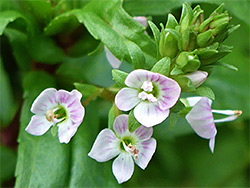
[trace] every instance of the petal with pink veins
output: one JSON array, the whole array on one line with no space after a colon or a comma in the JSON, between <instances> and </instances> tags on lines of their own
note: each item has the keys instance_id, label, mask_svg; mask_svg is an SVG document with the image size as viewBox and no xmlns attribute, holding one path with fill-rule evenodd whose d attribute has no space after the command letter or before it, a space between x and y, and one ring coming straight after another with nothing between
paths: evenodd
<instances>
[{"instance_id":1,"label":"petal with pink veins","mask_svg":"<svg viewBox=\"0 0 250 188\"><path fill-rule=\"evenodd\" d=\"M169 109L163 110L160 109L157 103L144 102L140 102L135 108L134 111L134 115L137 120L143 125L147 127L151 127L160 123L166 119L168 117L169 113Z\"/></svg>"},{"instance_id":2,"label":"petal with pink veins","mask_svg":"<svg viewBox=\"0 0 250 188\"><path fill-rule=\"evenodd\" d=\"M150 128L143 126L138 127L134 132L133 132L140 141L146 140L150 138L151 138L151 137L153 133L153 129L151 126Z\"/></svg>"},{"instance_id":3,"label":"petal with pink veins","mask_svg":"<svg viewBox=\"0 0 250 188\"><path fill-rule=\"evenodd\" d=\"M65 143L67 144L69 142L76 132L78 127L79 127L80 123L74 123L69 119L68 119L58 124L58 136L60 143Z\"/></svg>"},{"instance_id":4,"label":"petal with pink veins","mask_svg":"<svg viewBox=\"0 0 250 188\"><path fill-rule=\"evenodd\" d=\"M49 122L44 115L33 115L30 122L29 123L25 130L26 131L31 134L37 136L43 135L45 132L49 130L49 129L53 124L53 122Z\"/></svg>"},{"instance_id":5,"label":"petal with pink veins","mask_svg":"<svg viewBox=\"0 0 250 188\"><path fill-rule=\"evenodd\" d=\"M211 109L211 100L205 97L201 97L203 98L198 102L196 104L186 116L186 118L188 122L196 133L201 137L208 139L214 138L217 132L214 122L214 121Z\"/></svg>"},{"instance_id":6,"label":"petal with pink veins","mask_svg":"<svg viewBox=\"0 0 250 188\"><path fill-rule=\"evenodd\" d=\"M140 102L140 99L138 97L138 90L131 88L124 88L120 90L115 97L115 103L118 109L125 111L131 110L134 107Z\"/></svg>"},{"instance_id":7,"label":"petal with pink veins","mask_svg":"<svg viewBox=\"0 0 250 188\"><path fill-rule=\"evenodd\" d=\"M113 158L119 154L120 152L119 145L120 141L119 140L116 136L112 130L108 129L103 129L98 135L95 141L91 150L88 155L90 157L94 159L99 162L104 162L109 160Z\"/></svg>"},{"instance_id":8,"label":"petal with pink veins","mask_svg":"<svg viewBox=\"0 0 250 188\"><path fill-rule=\"evenodd\" d=\"M145 141L141 143L138 147L139 152L138 157L139 158L134 158L135 162L138 166L144 170L147 166L153 155L156 149L156 140L153 138L150 139Z\"/></svg>"},{"instance_id":9,"label":"petal with pink veins","mask_svg":"<svg viewBox=\"0 0 250 188\"><path fill-rule=\"evenodd\" d=\"M49 89L46 89L42 92L40 94L35 100L32 105L31 108L31 112L37 114L46 114L47 110L54 108L54 107L58 106L58 102L56 96L56 89L52 88L47 88Z\"/></svg>"},{"instance_id":10,"label":"petal with pink veins","mask_svg":"<svg viewBox=\"0 0 250 188\"><path fill-rule=\"evenodd\" d=\"M112 165L112 169L113 173L117 180L119 184L120 184L129 180L131 177L133 173L134 169L134 163L132 158L131 155L125 152L122 152L114 161Z\"/></svg>"},{"instance_id":11,"label":"petal with pink veins","mask_svg":"<svg viewBox=\"0 0 250 188\"><path fill-rule=\"evenodd\" d=\"M117 116L113 124L113 128L117 135L121 136L121 137L125 135L128 135L129 134L128 125L128 115L125 114Z\"/></svg>"}]
</instances>

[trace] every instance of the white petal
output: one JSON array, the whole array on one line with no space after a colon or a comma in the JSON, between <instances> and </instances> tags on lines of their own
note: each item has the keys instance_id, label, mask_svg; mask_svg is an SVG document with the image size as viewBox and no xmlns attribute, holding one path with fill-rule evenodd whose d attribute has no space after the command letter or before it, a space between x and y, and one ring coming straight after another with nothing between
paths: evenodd
<instances>
[{"instance_id":1,"label":"white petal","mask_svg":"<svg viewBox=\"0 0 250 188\"><path fill-rule=\"evenodd\" d=\"M153 155L156 149L156 140L153 138L150 139L145 141L140 144L138 148L139 152L138 157L136 160L134 157L135 162L138 166L144 170L147 166Z\"/></svg>"},{"instance_id":2,"label":"white petal","mask_svg":"<svg viewBox=\"0 0 250 188\"><path fill-rule=\"evenodd\" d=\"M211 100L205 97L201 97L203 98L197 103L195 105L192 109L186 116L186 118L188 122L196 133L200 136L204 138L209 139L214 138L217 132L214 122L213 116L211 110Z\"/></svg>"},{"instance_id":3,"label":"white petal","mask_svg":"<svg viewBox=\"0 0 250 188\"><path fill-rule=\"evenodd\" d=\"M117 138L112 130L106 128L99 133L93 145L91 150L88 155L90 157L94 159L99 162L104 162L109 160L113 158L119 154L120 153L119 146L120 142L118 138Z\"/></svg>"},{"instance_id":4,"label":"white petal","mask_svg":"<svg viewBox=\"0 0 250 188\"><path fill-rule=\"evenodd\" d=\"M168 117L169 113L169 109L163 110L160 109L157 105L157 103L144 102L140 102L135 108L134 111L134 115L137 120L143 125L147 127L151 127L160 123L166 119Z\"/></svg>"},{"instance_id":5,"label":"white petal","mask_svg":"<svg viewBox=\"0 0 250 188\"><path fill-rule=\"evenodd\" d=\"M128 135L129 134L128 125L128 115L125 114L117 116L115 120L114 119L113 128L117 135L121 136L121 137L125 135Z\"/></svg>"},{"instance_id":6,"label":"white petal","mask_svg":"<svg viewBox=\"0 0 250 188\"><path fill-rule=\"evenodd\" d=\"M186 98L187 101L189 106L193 107L194 105L202 99L202 97L190 97Z\"/></svg>"},{"instance_id":7,"label":"white petal","mask_svg":"<svg viewBox=\"0 0 250 188\"><path fill-rule=\"evenodd\" d=\"M113 68L118 69L120 67L121 63L121 61L114 56L106 46L104 46L105 51L106 55L106 57L108 61Z\"/></svg>"},{"instance_id":8,"label":"white petal","mask_svg":"<svg viewBox=\"0 0 250 188\"><path fill-rule=\"evenodd\" d=\"M71 91L71 94L75 96L80 100L81 100L82 96L82 94L78 91L75 89Z\"/></svg>"},{"instance_id":9,"label":"white petal","mask_svg":"<svg viewBox=\"0 0 250 188\"><path fill-rule=\"evenodd\" d=\"M193 72L189 74L185 75L185 77L189 78L194 86L197 87L199 87L206 79L208 75L208 73L204 71L196 71L194 72Z\"/></svg>"},{"instance_id":10,"label":"white petal","mask_svg":"<svg viewBox=\"0 0 250 188\"><path fill-rule=\"evenodd\" d=\"M216 137L212 138L209 140L209 147L212 153L214 152L215 138Z\"/></svg>"},{"instance_id":11,"label":"white petal","mask_svg":"<svg viewBox=\"0 0 250 188\"><path fill-rule=\"evenodd\" d=\"M232 115L234 116L230 116L225 118L214 120L214 123L221 123L225 122L234 121L236 119L237 119L238 116L236 115Z\"/></svg>"},{"instance_id":12,"label":"white petal","mask_svg":"<svg viewBox=\"0 0 250 188\"><path fill-rule=\"evenodd\" d=\"M47 110L51 109L57 106L59 106L58 105L56 97L56 89L52 88L47 88L49 89L46 89L37 97L33 103L31 108L31 112L35 113L36 114L46 114Z\"/></svg>"},{"instance_id":13,"label":"white petal","mask_svg":"<svg viewBox=\"0 0 250 188\"><path fill-rule=\"evenodd\" d=\"M79 128L80 123L74 123L69 119L67 119L60 123L58 123L58 136L60 143L65 143L67 144L74 135L76 133L78 126Z\"/></svg>"},{"instance_id":14,"label":"white petal","mask_svg":"<svg viewBox=\"0 0 250 188\"><path fill-rule=\"evenodd\" d=\"M153 129L152 127L148 127L150 128L143 126L141 126L135 130L134 133L138 138L140 141L147 140L150 138L151 138L151 137L153 133Z\"/></svg>"},{"instance_id":15,"label":"white petal","mask_svg":"<svg viewBox=\"0 0 250 188\"><path fill-rule=\"evenodd\" d=\"M112 167L112 169L113 173L117 180L119 184L120 184L129 180L131 177L133 173L134 169L134 163L132 158L131 155L125 152L122 152L114 161Z\"/></svg>"},{"instance_id":16,"label":"white petal","mask_svg":"<svg viewBox=\"0 0 250 188\"><path fill-rule=\"evenodd\" d=\"M138 97L138 91L136 89L128 88L122 88L117 94L115 98L115 103L118 109L123 110L121 111L126 111L130 110L140 102L140 99Z\"/></svg>"},{"instance_id":17,"label":"white petal","mask_svg":"<svg viewBox=\"0 0 250 188\"><path fill-rule=\"evenodd\" d=\"M49 130L49 129L53 124L53 122L49 122L46 118L45 115L33 115L30 122L29 123L25 130L29 133L33 135L38 136L42 135Z\"/></svg>"},{"instance_id":18,"label":"white petal","mask_svg":"<svg viewBox=\"0 0 250 188\"><path fill-rule=\"evenodd\" d=\"M143 85L144 81L149 80L147 81L152 81L151 78L152 76L155 81L158 77L155 73L145 70L137 69L139 70L135 70L128 74L127 78L125 80L125 84L130 87L138 89Z\"/></svg>"}]
</instances>

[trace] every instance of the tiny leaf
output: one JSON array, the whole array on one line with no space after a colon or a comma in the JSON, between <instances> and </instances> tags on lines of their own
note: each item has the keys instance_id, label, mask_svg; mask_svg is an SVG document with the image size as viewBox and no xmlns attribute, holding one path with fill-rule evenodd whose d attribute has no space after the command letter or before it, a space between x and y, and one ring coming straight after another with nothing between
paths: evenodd
<instances>
[{"instance_id":1,"label":"tiny leaf","mask_svg":"<svg viewBox=\"0 0 250 188\"><path fill-rule=\"evenodd\" d=\"M164 58L163 58L156 63L151 70L152 72L156 72L166 76L169 76L170 66L171 62L170 58L166 57Z\"/></svg>"},{"instance_id":2,"label":"tiny leaf","mask_svg":"<svg viewBox=\"0 0 250 188\"><path fill-rule=\"evenodd\" d=\"M136 119L134 116L134 110L131 110L129 114L128 123L129 130L130 132L134 132L137 128L141 126L141 125Z\"/></svg>"},{"instance_id":3,"label":"tiny leaf","mask_svg":"<svg viewBox=\"0 0 250 188\"><path fill-rule=\"evenodd\" d=\"M114 70L113 68L112 73L113 78L119 87L126 87L125 83L124 83L126 78L128 75L128 73L115 69Z\"/></svg>"}]
</instances>

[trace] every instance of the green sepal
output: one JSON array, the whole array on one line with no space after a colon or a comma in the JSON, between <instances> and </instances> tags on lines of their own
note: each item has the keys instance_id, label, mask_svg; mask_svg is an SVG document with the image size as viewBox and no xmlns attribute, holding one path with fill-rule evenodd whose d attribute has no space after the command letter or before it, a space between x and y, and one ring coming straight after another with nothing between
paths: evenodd
<instances>
[{"instance_id":1,"label":"green sepal","mask_svg":"<svg viewBox=\"0 0 250 188\"><path fill-rule=\"evenodd\" d=\"M211 65L216 65L224 67L234 71L238 71L238 68L230 64L229 64L222 62L218 62L218 61L214 63Z\"/></svg>"},{"instance_id":2,"label":"green sepal","mask_svg":"<svg viewBox=\"0 0 250 188\"><path fill-rule=\"evenodd\" d=\"M201 63L200 62L198 59L192 59L194 60L189 60L187 63L182 69L183 72L186 73L197 71L199 68Z\"/></svg>"},{"instance_id":3,"label":"green sepal","mask_svg":"<svg viewBox=\"0 0 250 188\"><path fill-rule=\"evenodd\" d=\"M120 70L114 69L113 68L112 73L113 78L119 87L126 87L125 82L125 80L128 75L129 74Z\"/></svg>"},{"instance_id":4,"label":"green sepal","mask_svg":"<svg viewBox=\"0 0 250 188\"><path fill-rule=\"evenodd\" d=\"M120 116L120 111L119 110L114 103L113 104L109 111L108 118L108 127L109 129L113 129L113 124L115 119L119 114Z\"/></svg>"},{"instance_id":5,"label":"green sepal","mask_svg":"<svg viewBox=\"0 0 250 188\"><path fill-rule=\"evenodd\" d=\"M171 59L167 57L165 57L163 58L156 63L151 70L152 72L156 72L166 76L169 76L171 61Z\"/></svg>"},{"instance_id":6,"label":"green sepal","mask_svg":"<svg viewBox=\"0 0 250 188\"><path fill-rule=\"evenodd\" d=\"M213 32L212 30L208 30L202 33L197 36L197 45L201 47L207 46L212 43L213 39Z\"/></svg>"},{"instance_id":7,"label":"green sepal","mask_svg":"<svg viewBox=\"0 0 250 188\"><path fill-rule=\"evenodd\" d=\"M157 55L158 59L160 57L159 48L160 39L161 33L157 27L152 21L148 21L148 24L152 31L155 41L157 51Z\"/></svg>"},{"instance_id":8,"label":"green sepal","mask_svg":"<svg viewBox=\"0 0 250 188\"><path fill-rule=\"evenodd\" d=\"M177 81L177 82L181 88L181 91L184 92L194 92L196 89L194 85L193 84L190 79L182 75L179 75L173 78L175 79L173 80Z\"/></svg>"},{"instance_id":9,"label":"green sepal","mask_svg":"<svg viewBox=\"0 0 250 188\"><path fill-rule=\"evenodd\" d=\"M181 71L181 67L180 69L179 66L175 64L172 70L171 69L170 75L174 76L184 74L182 70Z\"/></svg>"},{"instance_id":10,"label":"green sepal","mask_svg":"<svg viewBox=\"0 0 250 188\"><path fill-rule=\"evenodd\" d=\"M210 98L211 100L215 100L215 95L212 89L206 86L201 86L197 88L196 91L192 92L201 96L202 96Z\"/></svg>"},{"instance_id":11,"label":"green sepal","mask_svg":"<svg viewBox=\"0 0 250 188\"><path fill-rule=\"evenodd\" d=\"M184 118L185 118L185 116L189 113L192 108L193 107L186 107L178 113L179 115L180 116Z\"/></svg>"},{"instance_id":12,"label":"green sepal","mask_svg":"<svg viewBox=\"0 0 250 188\"><path fill-rule=\"evenodd\" d=\"M179 99L176 104L171 108L171 112L176 113L177 113L184 109L185 107L185 106Z\"/></svg>"},{"instance_id":13,"label":"green sepal","mask_svg":"<svg viewBox=\"0 0 250 188\"><path fill-rule=\"evenodd\" d=\"M169 124L170 122L169 129L171 130L175 127L179 118L179 117L178 113L170 113L169 118L170 119Z\"/></svg>"},{"instance_id":14,"label":"green sepal","mask_svg":"<svg viewBox=\"0 0 250 188\"><path fill-rule=\"evenodd\" d=\"M175 29L175 28L178 24L177 20L175 18L172 14L168 14L168 17L167 22L165 28L170 28Z\"/></svg>"},{"instance_id":15,"label":"green sepal","mask_svg":"<svg viewBox=\"0 0 250 188\"><path fill-rule=\"evenodd\" d=\"M58 133L58 128L57 124L56 124L52 126L51 129L51 133L53 137L56 137Z\"/></svg>"},{"instance_id":16,"label":"green sepal","mask_svg":"<svg viewBox=\"0 0 250 188\"><path fill-rule=\"evenodd\" d=\"M189 4L188 3L184 3L183 5L182 12L180 20L180 32L183 33L183 32L190 24L193 18L193 11Z\"/></svg>"},{"instance_id":17,"label":"green sepal","mask_svg":"<svg viewBox=\"0 0 250 188\"><path fill-rule=\"evenodd\" d=\"M134 110L131 110L129 114L128 122L128 126L129 130L131 133L135 131L135 130L141 126L141 125L136 119L134 116Z\"/></svg>"}]
</instances>

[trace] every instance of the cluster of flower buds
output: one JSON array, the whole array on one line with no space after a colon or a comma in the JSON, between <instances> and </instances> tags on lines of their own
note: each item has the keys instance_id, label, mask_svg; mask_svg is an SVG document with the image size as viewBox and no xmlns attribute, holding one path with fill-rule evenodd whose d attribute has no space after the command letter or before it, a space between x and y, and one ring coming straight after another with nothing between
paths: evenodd
<instances>
[{"instance_id":1,"label":"cluster of flower buds","mask_svg":"<svg viewBox=\"0 0 250 188\"><path fill-rule=\"evenodd\" d=\"M165 27L161 24L161 31L159 43L159 54L161 58L165 57L169 57L175 65L172 75L177 74L186 73L196 71L200 67L207 65L213 64L226 55L231 52L231 47L221 44L231 33L239 27L239 25L233 26L229 24L230 18L227 11L223 12L223 8L224 4L221 4L217 9L213 11L207 19L204 18L204 12L198 4L193 10L186 2L183 6L181 17L179 23L177 21L173 15L169 14L167 22Z\"/></svg>"}]
</instances>

